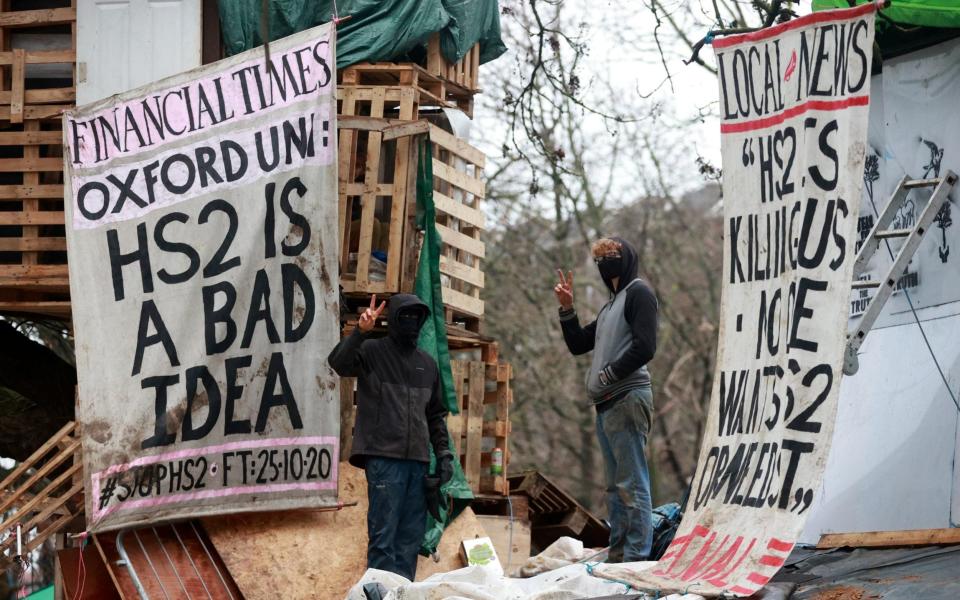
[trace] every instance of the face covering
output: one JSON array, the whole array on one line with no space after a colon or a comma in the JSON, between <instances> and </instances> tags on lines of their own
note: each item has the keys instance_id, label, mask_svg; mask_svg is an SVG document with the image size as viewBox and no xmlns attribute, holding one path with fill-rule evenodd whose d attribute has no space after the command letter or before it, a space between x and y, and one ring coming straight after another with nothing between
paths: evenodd
<instances>
[{"instance_id":1,"label":"face covering","mask_svg":"<svg viewBox=\"0 0 960 600\"><path fill-rule=\"evenodd\" d=\"M405 345L413 347L417 343L421 326L421 316L419 312L411 311L404 311L399 314L397 320L397 328L398 340Z\"/></svg>"},{"instance_id":2,"label":"face covering","mask_svg":"<svg viewBox=\"0 0 960 600\"><path fill-rule=\"evenodd\" d=\"M597 265L602 278L605 281L609 281L621 275L622 269L622 257L610 258L603 258Z\"/></svg>"}]
</instances>

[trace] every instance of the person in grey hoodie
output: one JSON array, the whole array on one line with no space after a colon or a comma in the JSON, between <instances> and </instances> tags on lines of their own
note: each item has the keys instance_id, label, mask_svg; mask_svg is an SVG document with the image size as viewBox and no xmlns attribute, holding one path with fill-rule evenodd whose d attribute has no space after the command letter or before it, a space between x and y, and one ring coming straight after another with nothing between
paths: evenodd
<instances>
[{"instance_id":1,"label":"person in grey hoodie","mask_svg":"<svg viewBox=\"0 0 960 600\"><path fill-rule=\"evenodd\" d=\"M634 248L620 237L599 239L592 247L593 257L611 297L592 322L582 327L573 305L573 272L566 276L558 269L559 280L553 290L560 305L559 316L565 342L572 355L581 355L593 351L591 366L585 377L588 398L595 409L597 434L604 462L606 494L611 530L608 562L630 562L648 560L652 544L652 514L649 473L644 452L646 439L651 427L653 411L651 381L647 366L655 355L658 320L658 301L651 287L638 276L638 260Z\"/></svg>"}]
</instances>

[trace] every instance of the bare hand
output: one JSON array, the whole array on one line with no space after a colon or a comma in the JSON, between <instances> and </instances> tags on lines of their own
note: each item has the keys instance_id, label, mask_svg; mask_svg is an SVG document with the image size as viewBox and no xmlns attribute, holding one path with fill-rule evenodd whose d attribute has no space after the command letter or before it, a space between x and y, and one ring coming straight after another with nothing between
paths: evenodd
<instances>
[{"instance_id":1,"label":"bare hand","mask_svg":"<svg viewBox=\"0 0 960 600\"><path fill-rule=\"evenodd\" d=\"M371 298L370 304L359 317L358 326L361 332L366 333L372 330L381 314L386 306L386 301L381 302L378 308L376 305L376 296L374 293Z\"/></svg>"},{"instance_id":2,"label":"bare hand","mask_svg":"<svg viewBox=\"0 0 960 600\"><path fill-rule=\"evenodd\" d=\"M558 282L554 288L554 292L559 303L563 309L568 310L573 307L573 274L570 270L565 278L562 269L557 269L558 277Z\"/></svg>"}]
</instances>

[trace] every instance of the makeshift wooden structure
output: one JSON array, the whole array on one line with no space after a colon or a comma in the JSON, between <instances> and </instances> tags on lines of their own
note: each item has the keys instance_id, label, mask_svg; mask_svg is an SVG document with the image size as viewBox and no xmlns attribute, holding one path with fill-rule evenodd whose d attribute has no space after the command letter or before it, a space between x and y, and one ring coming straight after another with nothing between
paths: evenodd
<instances>
[{"instance_id":1,"label":"makeshift wooden structure","mask_svg":"<svg viewBox=\"0 0 960 600\"><path fill-rule=\"evenodd\" d=\"M510 493L528 496L529 502L532 541L535 551L541 551L561 536L568 536L578 538L588 547L605 547L609 540L609 528L581 505L576 500L537 471L528 471L521 474L509 477Z\"/></svg>"},{"instance_id":2,"label":"makeshift wooden structure","mask_svg":"<svg viewBox=\"0 0 960 600\"><path fill-rule=\"evenodd\" d=\"M63 175L61 112L75 104L76 9L71 6L33 10L9 10L9 1L0 4L0 312L24 312L66 318L69 314L68 285L63 204Z\"/></svg>"},{"instance_id":3,"label":"makeshift wooden structure","mask_svg":"<svg viewBox=\"0 0 960 600\"><path fill-rule=\"evenodd\" d=\"M417 269L421 239L416 227L416 172L420 149L416 135L426 132L431 148L437 230L442 243L440 265L443 281L443 297L448 322L461 322L469 330L478 331L484 305L479 295L485 283L480 261L486 256L481 234L486 225L481 203L486 191L481 178L485 157L481 151L431 123L383 118L389 113L387 99L398 98L398 112L405 117L413 113L412 88L352 88L344 85L340 91L342 112L339 142L339 199L341 284L346 294L386 294L412 291Z\"/></svg>"},{"instance_id":4,"label":"makeshift wooden structure","mask_svg":"<svg viewBox=\"0 0 960 600\"><path fill-rule=\"evenodd\" d=\"M456 86L463 89L463 92L471 96L476 93L480 92L479 83L479 69L480 47L479 43L474 45L459 62L452 63L445 58L440 50L440 33L434 33L428 41L427 52L427 63L426 68L429 73L440 77L446 81L451 87Z\"/></svg>"},{"instance_id":5,"label":"makeshift wooden structure","mask_svg":"<svg viewBox=\"0 0 960 600\"><path fill-rule=\"evenodd\" d=\"M497 362L489 364L482 361L468 361L452 360L451 365L456 392L460 408L460 414L449 416L447 422L449 432L462 463L465 476L472 489L479 492L510 493L506 475L509 462L509 436L511 429L509 412L512 396L510 385L512 371L510 363ZM503 473L496 475L491 474L493 448L500 448L503 456Z\"/></svg>"},{"instance_id":6,"label":"makeshift wooden structure","mask_svg":"<svg viewBox=\"0 0 960 600\"><path fill-rule=\"evenodd\" d=\"M19 526L21 533L20 555L25 556L42 545L47 539L84 514L84 502L80 441L77 425L71 421L26 460L18 464L0 484L0 533L0 571L6 570L17 557L18 541L16 531Z\"/></svg>"}]
</instances>

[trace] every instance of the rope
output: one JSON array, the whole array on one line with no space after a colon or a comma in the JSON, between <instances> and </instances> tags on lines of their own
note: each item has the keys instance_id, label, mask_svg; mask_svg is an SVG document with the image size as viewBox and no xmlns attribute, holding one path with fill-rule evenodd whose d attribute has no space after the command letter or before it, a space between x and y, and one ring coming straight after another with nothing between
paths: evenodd
<instances>
[{"instance_id":1,"label":"rope","mask_svg":"<svg viewBox=\"0 0 960 600\"><path fill-rule=\"evenodd\" d=\"M928 351L936 367L941 379L951 398L958 412L960 412L960 405L954 392L950 386L946 377L918 316L908 290L905 287L903 290L912 314L921 334ZM879 214L872 196L868 193L868 198L870 202L875 218L879 219ZM891 261L895 260L894 255L890 246L889 240L884 239L885 246Z\"/></svg>"},{"instance_id":2,"label":"rope","mask_svg":"<svg viewBox=\"0 0 960 600\"><path fill-rule=\"evenodd\" d=\"M85 531L80 537L79 554L79 562L77 578L73 600L77 600L82 597L82 592L85 586L85 578L86 574L83 551L87 541L87 535Z\"/></svg>"}]
</instances>

